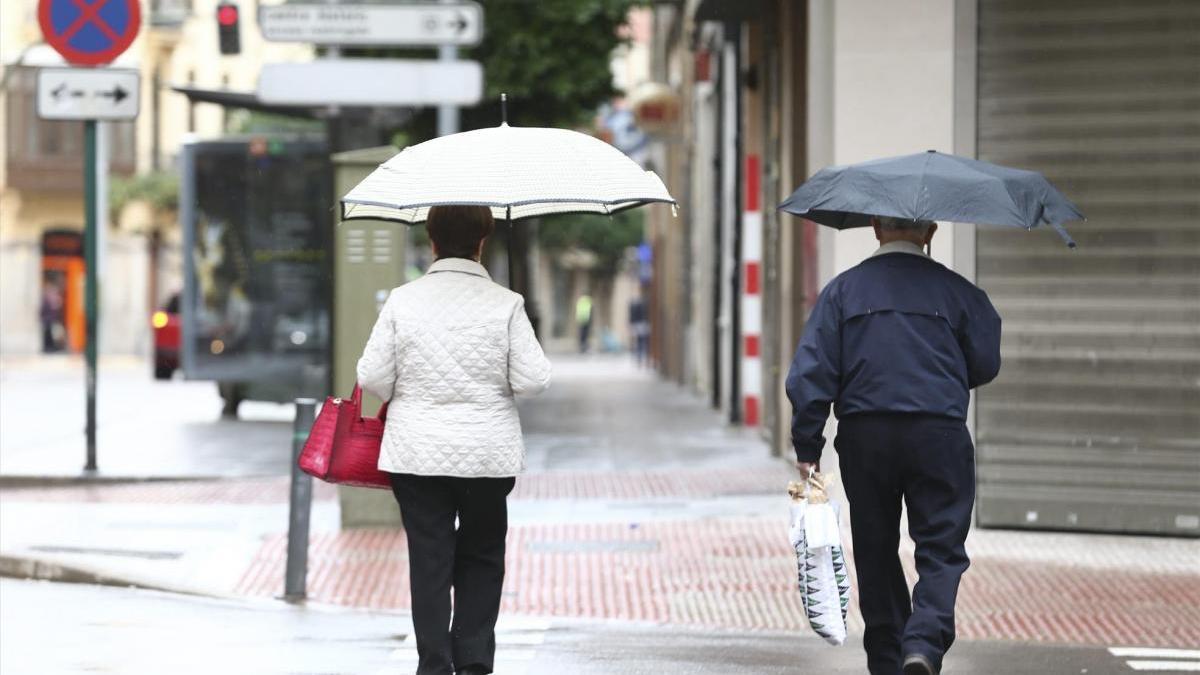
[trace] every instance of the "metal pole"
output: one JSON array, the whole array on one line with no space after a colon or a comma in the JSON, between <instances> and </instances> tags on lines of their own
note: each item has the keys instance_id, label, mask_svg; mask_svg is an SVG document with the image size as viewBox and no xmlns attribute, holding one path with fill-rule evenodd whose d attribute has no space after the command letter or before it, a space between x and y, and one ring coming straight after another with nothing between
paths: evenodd
<instances>
[{"instance_id":1,"label":"metal pole","mask_svg":"<svg viewBox=\"0 0 1200 675\"><path fill-rule=\"evenodd\" d=\"M459 117L459 110L457 106L444 104L438 106L437 131L438 137L458 133L460 124ZM438 61L443 62L452 62L456 60L458 51L456 47L448 45L440 45L438 49ZM442 0L442 4L453 4L456 0Z\"/></svg>"},{"instance_id":2,"label":"metal pole","mask_svg":"<svg viewBox=\"0 0 1200 675\"><path fill-rule=\"evenodd\" d=\"M295 411L289 509L289 520L285 583L285 600L303 600L306 596L307 555L309 538L312 492L312 477L300 470L298 462L300 454L314 421L316 401L310 398L295 399Z\"/></svg>"},{"instance_id":3,"label":"metal pole","mask_svg":"<svg viewBox=\"0 0 1200 675\"><path fill-rule=\"evenodd\" d=\"M96 442L96 390L99 299L97 203L96 149L97 125L96 120L85 120L84 125L85 156L84 162L85 222L84 244L86 280L85 289L85 326L86 342L85 349L86 371L86 458L85 471L93 472L97 471Z\"/></svg>"}]
</instances>

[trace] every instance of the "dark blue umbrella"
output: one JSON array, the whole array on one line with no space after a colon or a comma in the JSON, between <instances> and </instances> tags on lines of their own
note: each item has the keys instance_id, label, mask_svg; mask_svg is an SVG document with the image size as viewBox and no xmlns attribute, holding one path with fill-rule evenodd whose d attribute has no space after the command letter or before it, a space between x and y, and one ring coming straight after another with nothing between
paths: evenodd
<instances>
[{"instance_id":1,"label":"dark blue umbrella","mask_svg":"<svg viewBox=\"0 0 1200 675\"><path fill-rule=\"evenodd\" d=\"M1043 224L1052 226L1072 249L1076 245L1062 225L1066 221L1085 219L1083 214L1039 172L1009 168L930 150L926 152L821 169L777 208L836 229L870 226L871 216L887 216L915 220L932 220L1021 227L1031 229Z\"/></svg>"}]
</instances>

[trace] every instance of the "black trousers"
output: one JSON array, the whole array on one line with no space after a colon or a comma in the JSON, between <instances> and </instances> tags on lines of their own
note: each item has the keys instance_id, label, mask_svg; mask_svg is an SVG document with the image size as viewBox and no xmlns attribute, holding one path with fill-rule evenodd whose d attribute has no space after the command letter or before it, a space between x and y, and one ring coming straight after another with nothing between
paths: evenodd
<instances>
[{"instance_id":1,"label":"black trousers","mask_svg":"<svg viewBox=\"0 0 1200 675\"><path fill-rule=\"evenodd\" d=\"M904 655L918 653L927 657L938 668L955 638L954 609L960 578L970 564L964 546L969 527L975 491L974 448L963 420L916 414L857 414L840 419L835 445L839 454L842 477L849 501L860 607L865 623L864 645L871 674L897 675ZM898 552L902 501L907 508L909 532L915 544L915 563L919 578L910 597Z\"/></svg>"},{"instance_id":2,"label":"black trousers","mask_svg":"<svg viewBox=\"0 0 1200 675\"><path fill-rule=\"evenodd\" d=\"M498 615L505 568L505 541L507 530L506 498L514 486L515 478L467 478L391 474L392 485L406 531L409 553L412 613L419 659L418 675L445 675L470 669L492 673L495 649L494 630ZM451 598L453 587L453 621Z\"/></svg>"}]
</instances>

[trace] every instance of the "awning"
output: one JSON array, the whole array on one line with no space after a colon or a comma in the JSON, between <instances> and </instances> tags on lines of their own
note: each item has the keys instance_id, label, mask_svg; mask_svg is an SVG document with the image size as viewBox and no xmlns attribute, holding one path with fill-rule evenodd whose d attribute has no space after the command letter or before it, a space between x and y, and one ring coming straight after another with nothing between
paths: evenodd
<instances>
[{"instance_id":1,"label":"awning","mask_svg":"<svg viewBox=\"0 0 1200 675\"><path fill-rule=\"evenodd\" d=\"M305 106L286 106L267 104L260 101L254 92L240 92L225 90L215 90L184 86L171 86L173 90L183 94L195 103L211 103L230 108L238 108L265 112L278 115L307 119L320 119L325 109Z\"/></svg>"}]
</instances>

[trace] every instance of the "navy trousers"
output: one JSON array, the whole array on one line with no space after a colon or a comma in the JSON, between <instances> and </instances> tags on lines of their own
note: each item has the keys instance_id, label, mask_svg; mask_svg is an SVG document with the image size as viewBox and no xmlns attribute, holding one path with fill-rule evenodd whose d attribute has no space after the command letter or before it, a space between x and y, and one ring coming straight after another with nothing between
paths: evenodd
<instances>
[{"instance_id":1,"label":"navy trousers","mask_svg":"<svg viewBox=\"0 0 1200 675\"><path fill-rule=\"evenodd\" d=\"M393 491L400 508L408 543L412 612L419 662L418 675L447 675L462 671L492 673L495 648L494 628L498 617L505 566L505 541L507 530L506 498L515 485L515 478L468 478L391 474ZM451 599L453 588L453 619Z\"/></svg>"},{"instance_id":2,"label":"navy trousers","mask_svg":"<svg viewBox=\"0 0 1200 675\"><path fill-rule=\"evenodd\" d=\"M904 655L919 653L930 659L937 669L954 640L954 607L960 578L970 564L964 546L968 532L975 491L974 449L964 421L944 417L913 414L857 414L840 419L835 445L838 450L843 481L849 501L860 607L865 623L864 645L871 674L897 675ZM915 565L919 578L910 596L898 553L902 501L907 510L909 533L915 544Z\"/></svg>"}]
</instances>

